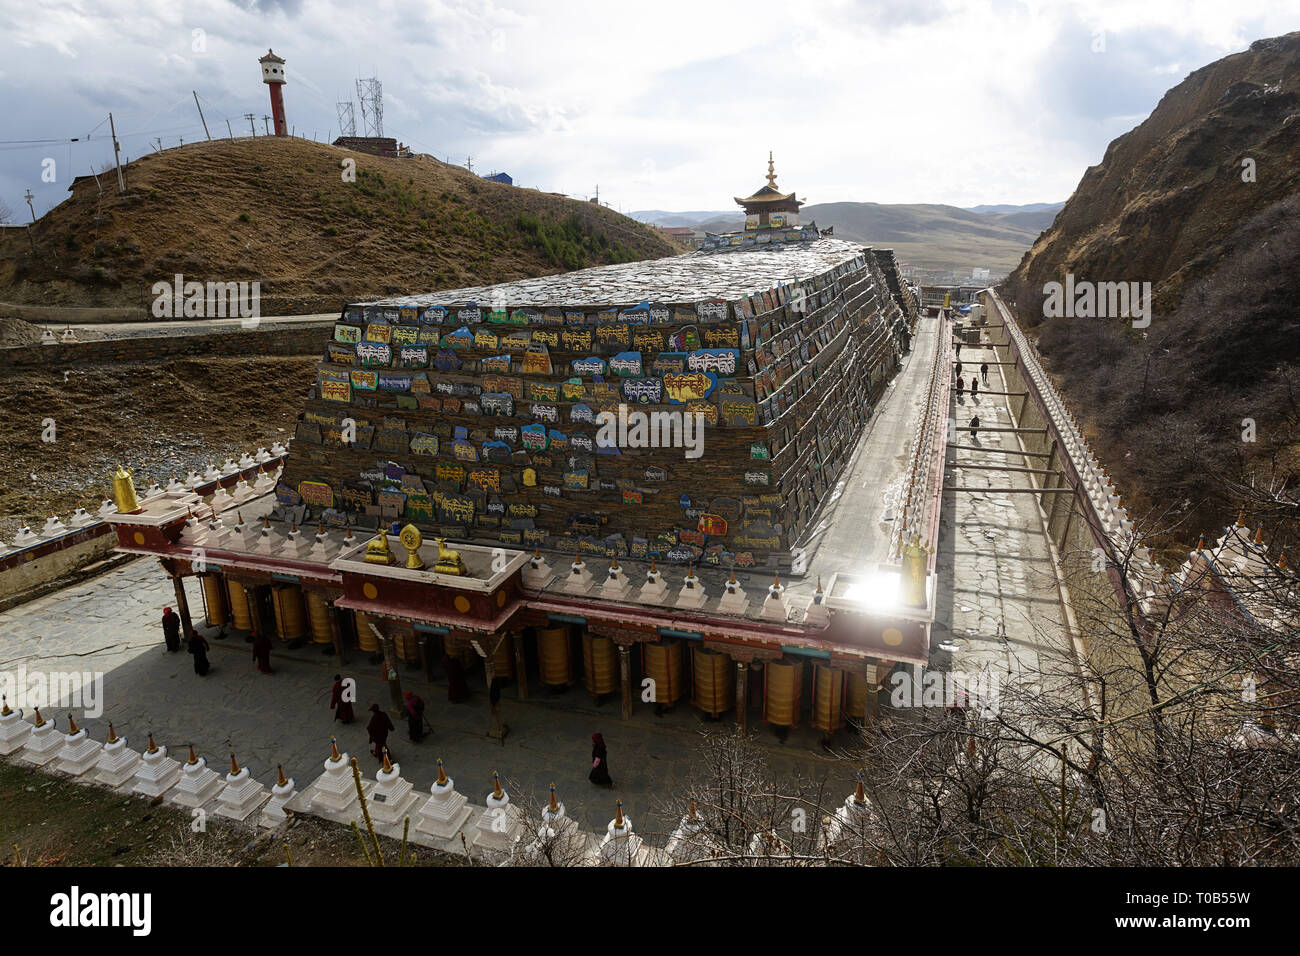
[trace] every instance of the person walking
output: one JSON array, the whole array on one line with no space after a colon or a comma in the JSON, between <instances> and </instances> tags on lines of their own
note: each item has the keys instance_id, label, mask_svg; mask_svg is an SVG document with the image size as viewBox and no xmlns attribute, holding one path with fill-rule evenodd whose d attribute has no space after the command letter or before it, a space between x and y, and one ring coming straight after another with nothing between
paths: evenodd
<instances>
[{"instance_id":1,"label":"person walking","mask_svg":"<svg viewBox=\"0 0 1300 956\"><path fill-rule=\"evenodd\" d=\"M388 715L380 709L379 704L372 704L368 710L372 715L367 725L368 738L371 745L371 752L374 757L382 759L382 751L386 747L389 733L395 728Z\"/></svg>"},{"instance_id":2,"label":"person walking","mask_svg":"<svg viewBox=\"0 0 1300 956\"><path fill-rule=\"evenodd\" d=\"M962 346L962 342L959 340L956 344L955 352L956 358L960 359L961 350Z\"/></svg>"},{"instance_id":3,"label":"person walking","mask_svg":"<svg viewBox=\"0 0 1300 956\"><path fill-rule=\"evenodd\" d=\"M974 375L972 375L971 386L971 394L973 399L977 397L978 394L979 384L978 378Z\"/></svg>"},{"instance_id":4,"label":"person walking","mask_svg":"<svg viewBox=\"0 0 1300 956\"><path fill-rule=\"evenodd\" d=\"M346 687L340 674L335 674L331 695L330 708L335 711L333 719L348 724L354 719L353 702L344 698L346 698L350 689Z\"/></svg>"},{"instance_id":5,"label":"person walking","mask_svg":"<svg viewBox=\"0 0 1300 956\"><path fill-rule=\"evenodd\" d=\"M593 733L592 738L592 766L589 776L589 781L600 786L614 786L609 773L607 759L607 748L600 733Z\"/></svg>"},{"instance_id":6,"label":"person walking","mask_svg":"<svg viewBox=\"0 0 1300 956\"><path fill-rule=\"evenodd\" d=\"M988 366L987 362L982 363L980 371L983 380L983 384L988 385Z\"/></svg>"},{"instance_id":7,"label":"person walking","mask_svg":"<svg viewBox=\"0 0 1300 956\"><path fill-rule=\"evenodd\" d=\"M977 415L970 420L969 427L969 433L973 440L976 436L981 423Z\"/></svg>"},{"instance_id":8,"label":"person walking","mask_svg":"<svg viewBox=\"0 0 1300 956\"><path fill-rule=\"evenodd\" d=\"M180 650L181 626L181 618L169 607L165 607L162 617L162 625L167 652L175 652Z\"/></svg>"},{"instance_id":9,"label":"person walking","mask_svg":"<svg viewBox=\"0 0 1300 956\"><path fill-rule=\"evenodd\" d=\"M267 674L273 673L270 663L271 642L261 632L253 632L252 647L253 658L257 663L259 672Z\"/></svg>"},{"instance_id":10,"label":"person walking","mask_svg":"<svg viewBox=\"0 0 1300 956\"><path fill-rule=\"evenodd\" d=\"M196 674L200 676L206 676L210 669L210 664L207 658L207 652L209 648L208 642L195 630L191 629L187 643L187 650L193 657L194 669Z\"/></svg>"},{"instance_id":11,"label":"person walking","mask_svg":"<svg viewBox=\"0 0 1300 956\"><path fill-rule=\"evenodd\" d=\"M408 727L408 737L413 742L418 742L424 737L424 701L412 691L404 691L403 697Z\"/></svg>"},{"instance_id":12,"label":"person walking","mask_svg":"<svg viewBox=\"0 0 1300 956\"><path fill-rule=\"evenodd\" d=\"M962 374L963 366L960 360L957 360L955 367L955 373L959 380Z\"/></svg>"},{"instance_id":13,"label":"person walking","mask_svg":"<svg viewBox=\"0 0 1300 956\"><path fill-rule=\"evenodd\" d=\"M959 375L956 381L956 392L959 397L963 395L964 391L964 381Z\"/></svg>"}]
</instances>

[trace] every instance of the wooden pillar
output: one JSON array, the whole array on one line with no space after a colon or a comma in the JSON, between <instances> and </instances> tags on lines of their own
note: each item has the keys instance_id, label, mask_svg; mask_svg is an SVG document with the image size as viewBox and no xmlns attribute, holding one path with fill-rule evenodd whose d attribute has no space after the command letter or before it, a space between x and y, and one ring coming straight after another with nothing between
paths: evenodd
<instances>
[{"instance_id":1,"label":"wooden pillar","mask_svg":"<svg viewBox=\"0 0 1300 956\"><path fill-rule=\"evenodd\" d=\"M379 631L378 639L383 657L384 676L389 688L392 712L396 715L401 716L405 714L403 699L394 641L385 628L376 626Z\"/></svg>"},{"instance_id":2,"label":"wooden pillar","mask_svg":"<svg viewBox=\"0 0 1300 956\"><path fill-rule=\"evenodd\" d=\"M503 742L509 730L503 722L501 715L499 696L493 695L493 687L496 678L495 665L493 654L489 653L483 657L491 717L491 726L487 735ZM502 640L506 639L503 635Z\"/></svg>"},{"instance_id":3,"label":"wooden pillar","mask_svg":"<svg viewBox=\"0 0 1300 956\"><path fill-rule=\"evenodd\" d=\"M426 632L419 634L417 641L419 652L420 662L426 682L432 683L433 679L432 668L432 655L429 650L430 635Z\"/></svg>"},{"instance_id":4,"label":"wooden pillar","mask_svg":"<svg viewBox=\"0 0 1300 956\"><path fill-rule=\"evenodd\" d=\"M344 645L338 619L339 610L335 608L332 602L327 602L327 608L333 646L338 663L341 667L346 664Z\"/></svg>"},{"instance_id":5,"label":"wooden pillar","mask_svg":"<svg viewBox=\"0 0 1300 956\"><path fill-rule=\"evenodd\" d=\"M747 729L747 711L748 707L747 686L748 663L744 661L736 661L736 690L735 694L736 724L738 729L743 732Z\"/></svg>"},{"instance_id":6,"label":"wooden pillar","mask_svg":"<svg viewBox=\"0 0 1300 956\"><path fill-rule=\"evenodd\" d=\"M251 626L253 630L260 634L266 634L260 601L258 600L257 587L241 584L249 609ZM246 641L252 641L251 632L244 637Z\"/></svg>"},{"instance_id":7,"label":"wooden pillar","mask_svg":"<svg viewBox=\"0 0 1300 956\"><path fill-rule=\"evenodd\" d=\"M515 659L517 696L519 700L528 700L528 690L524 633L522 630L513 633L513 648Z\"/></svg>"},{"instance_id":8,"label":"wooden pillar","mask_svg":"<svg viewBox=\"0 0 1300 956\"><path fill-rule=\"evenodd\" d=\"M177 612L180 616L183 629L182 639L187 640L193 627L184 586L184 578L178 575L172 578L177 606Z\"/></svg>"},{"instance_id":9,"label":"wooden pillar","mask_svg":"<svg viewBox=\"0 0 1300 956\"><path fill-rule=\"evenodd\" d=\"M622 719L629 720L632 716L632 695L630 665L630 646L623 644L618 644L622 706Z\"/></svg>"}]
</instances>

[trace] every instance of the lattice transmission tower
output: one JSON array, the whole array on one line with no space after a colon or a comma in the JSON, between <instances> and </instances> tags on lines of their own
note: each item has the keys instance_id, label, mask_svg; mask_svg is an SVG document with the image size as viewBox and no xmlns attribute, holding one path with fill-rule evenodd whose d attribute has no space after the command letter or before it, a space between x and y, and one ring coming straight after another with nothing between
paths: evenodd
<instances>
[{"instance_id":1,"label":"lattice transmission tower","mask_svg":"<svg viewBox=\"0 0 1300 956\"><path fill-rule=\"evenodd\" d=\"M356 137L356 129L354 105L351 101L337 103L337 109L340 132L340 137Z\"/></svg>"},{"instance_id":2,"label":"lattice transmission tower","mask_svg":"<svg viewBox=\"0 0 1300 956\"><path fill-rule=\"evenodd\" d=\"M357 79L356 85L358 98L360 105L365 133L366 137L383 137L382 119L383 121L382 83L378 78Z\"/></svg>"}]
</instances>

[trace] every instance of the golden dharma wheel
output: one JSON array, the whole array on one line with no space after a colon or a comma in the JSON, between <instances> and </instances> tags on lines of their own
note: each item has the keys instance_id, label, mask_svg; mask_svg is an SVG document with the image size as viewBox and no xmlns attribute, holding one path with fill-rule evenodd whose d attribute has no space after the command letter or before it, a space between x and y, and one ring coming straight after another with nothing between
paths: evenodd
<instances>
[{"instance_id":1,"label":"golden dharma wheel","mask_svg":"<svg viewBox=\"0 0 1300 956\"><path fill-rule=\"evenodd\" d=\"M764 720L773 725L791 727L797 725L801 685L802 663L783 661L768 661L764 666Z\"/></svg>"},{"instance_id":2,"label":"golden dharma wheel","mask_svg":"<svg viewBox=\"0 0 1300 956\"><path fill-rule=\"evenodd\" d=\"M326 599L322 594L309 590L305 595L312 642L319 644L327 644L332 643L333 637L330 619L331 612Z\"/></svg>"},{"instance_id":3,"label":"golden dharma wheel","mask_svg":"<svg viewBox=\"0 0 1300 956\"><path fill-rule=\"evenodd\" d=\"M829 734L845 725L844 708L846 673L822 664L814 664L814 688L812 698L812 726Z\"/></svg>"},{"instance_id":4,"label":"golden dharma wheel","mask_svg":"<svg viewBox=\"0 0 1300 956\"><path fill-rule=\"evenodd\" d=\"M845 712L848 718L858 721L865 721L868 695L868 679L865 674L855 673L848 673Z\"/></svg>"},{"instance_id":5,"label":"golden dharma wheel","mask_svg":"<svg viewBox=\"0 0 1300 956\"><path fill-rule=\"evenodd\" d=\"M692 705L715 717L731 708L734 703L734 683L729 656L708 648L695 647L692 654L693 686Z\"/></svg>"},{"instance_id":6,"label":"golden dharma wheel","mask_svg":"<svg viewBox=\"0 0 1300 956\"><path fill-rule=\"evenodd\" d=\"M273 607L277 632L281 640L289 641L298 639L306 633L306 625L300 588L295 585L285 585L272 588Z\"/></svg>"},{"instance_id":7,"label":"golden dharma wheel","mask_svg":"<svg viewBox=\"0 0 1300 956\"><path fill-rule=\"evenodd\" d=\"M540 677L542 682L550 686L567 686L573 682L573 667L568 628L563 626L538 630L538 648Z\"/></svg>"},{"instance_id":8,"label":"golden dharma wheel","mask_svg":"<svg viewBox=\"0 0 1300 956\"><path fill-rule=\"evenodd\" d=\"M515 678L514 663L513 642L514 638L507 633L499 642L492 656L495 675L500 678L511 679Z\"/></svg>"},{"instance_id":9,"label":"golden dharma wheel","mask_svg":"<svg viewBox=\"0 0 1300 956\"><path fill-rule=\"evenodd\" d=\"M252 631L252 621L246 593L242 585L233 579L226 579L227 592L229 596L233 623L236 629L248 631Z\"/></svg>"},{"instance_id":10,"label":"golden dharma wheel","mask_svg":"<svg viewBox=\"0 0 1300 956\"><path fill-rule=\"evenodd\" d=\"M200 575L206 611L206 619L209 627L220 627L225 625L227 617L223 592L223 579L221 575L215 574Z\"/></svg>"},{"instance_id":11,"label":"golden dharma wheel","mask_svg":"<svg viewBox=\"0 0 1300 956\"><path fill-rule=\"evenodd\" d=\"M619 689L619 666L617 649L611 639L583 632L584 681L588 691L596 696L613 693Z\"/></svg>"},{"instance_id":12,"label":"golden dharma wheel","mask_svg":"<svg viewBox=\"0 0 1300 956\"><path fill-rule=\"evenodd\" d=\"M654 703L670 705L676 702L685 690L684 671L684 658L682 642L675 638L667 638L658 642L646 643L642 645L645 676L654 681Z\"/></svg>"},{"instance_id":13,"label":"golden dharma wheel","mask_svg":"<svg viewBox=\"0 0 1300 956\"><path fill-rule=\"evenodd\" d=\"M369 616L362 612L356 610L354 614L357 636L357 646L362 652L373 653L379 651L379 643L377 638L370 627L371 620Z\"/></svg>"}]
</instances>

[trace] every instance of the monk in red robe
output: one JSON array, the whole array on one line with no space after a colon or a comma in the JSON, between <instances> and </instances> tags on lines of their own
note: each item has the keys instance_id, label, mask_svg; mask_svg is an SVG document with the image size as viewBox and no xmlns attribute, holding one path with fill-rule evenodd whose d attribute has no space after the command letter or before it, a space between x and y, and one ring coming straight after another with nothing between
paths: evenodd
<instances>
[{"instance_id":1,"label":"monk in red robe","mask_svg":"<svg viewBox=\"0 0 1300 956\"><path fill-rule=\"evenodd\" d=\"M386 713L381 710L377 704L372 704L369 710L372 716L367 726L372 755L382 760L382 753L387 744L388 735L394 729L394 725ZM390 760L395 759L390 750Z\"/></svg>"},{"instance_id":2,"label":"monk in red robe","mask_svg":"<svg viewBox=\"0 0 1300 956\"><path fill-rule=\"evenodd\" d=\"M253 658L257 663L259 671L267 674L272 673L270 662L271 643L261 632L254 632L252 646Z\"/></svg>"},{"instance_id":3,"label":"monk in red robe","mask_svg":"<svg viewBox=\"0 0 1300 956\"><path fill-rule=\"evenodd\" d=\"M335 674L331 695L330 708L335 711L334 719L346 724L351 723L354 718L353 703L349 700L345 700L345 685L341 675Z\"/></svg>"}]
</instances>

